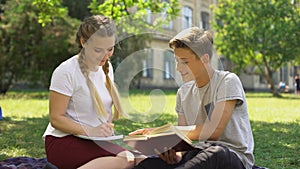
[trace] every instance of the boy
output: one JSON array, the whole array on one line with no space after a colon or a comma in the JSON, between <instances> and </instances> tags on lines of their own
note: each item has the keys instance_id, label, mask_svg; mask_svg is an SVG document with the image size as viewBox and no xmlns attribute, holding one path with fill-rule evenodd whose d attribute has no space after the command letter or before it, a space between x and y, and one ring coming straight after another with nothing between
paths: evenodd
<instances>
[{"instance_id":1,"label":"boy","mask_svg":"<svg viewBox=\"0 0 300 169\"><path fill-rule=\"evenodd\" d=\"M215 70L211 64L211 60L213 53L213 39L210 33L196 27L192 27L182 31L169 42L169 46L174 50L177 71L181 74L182 78L185 83L180 87L177 93L176 110L178 117L178 126L191 125L196 125L195 130L190 131L188 135L190 139L199 141L195 145L198 149L185 152L176 152L172 149L160 155L160 158L149 158L141 162L135 169L157 168L166 169L172 168L181 169L247 169L251 169L254 163L254 158L253 154L254 144L252 132L249 120L245 94L241 83L239 79L235 74L228 72ZM146 133L148 129L140 129L132 134Z\"/></svg>"}]
</instances>

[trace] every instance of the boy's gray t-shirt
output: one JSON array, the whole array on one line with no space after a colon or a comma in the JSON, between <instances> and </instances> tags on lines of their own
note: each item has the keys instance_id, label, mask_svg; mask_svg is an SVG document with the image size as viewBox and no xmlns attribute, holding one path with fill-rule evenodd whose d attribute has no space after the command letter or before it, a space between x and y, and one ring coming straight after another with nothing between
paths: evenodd
<instances>
[{"instance_id":1,"label":"boy's gray t-shirt","mask_svg":"<svg viewBox=\"0 0 300 169\"><path fill-rule=\"evenodd\" d=\"M216 70L209 84L201 88L197 88L195 81L191 81L184 84L177 90L176 111L179 115L184 115L186 119L187 125L192 125L204 123L205 120L210 117L215 104L222 101L233 100L237 100L237 103L231 118L226 127L223 134L218 141L207 141L210 142L219 143L226 146L240 158L246 169L251 169L254 164L254 158L253 154L254 146L254 142L248 114L247 104L244 91L240 80L235 74L225 71L220 71Z\"/></svg>"}]
</instances>

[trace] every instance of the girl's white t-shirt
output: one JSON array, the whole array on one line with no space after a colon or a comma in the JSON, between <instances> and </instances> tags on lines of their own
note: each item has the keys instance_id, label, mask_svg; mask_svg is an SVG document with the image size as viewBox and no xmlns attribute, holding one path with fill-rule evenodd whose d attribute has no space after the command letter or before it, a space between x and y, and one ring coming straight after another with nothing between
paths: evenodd
<instances>
[{"instance_id":1,"label":"girl's white t-shirt","mask_svg":"<svg viewBox=\"0 0 300 169\"><path fill-rule=\"evenodd\" d=\"M95 110L89 88L88 88L86 80L80 69L78 61L78 55L76 55L60 64L54 71L51 79L50 90L57 92L70 97L70 100L66 112L66 116L75 122L91 126L97 126L101 124L101 122L98 118L97 114ZM108 121L112 116L112 99L105 85L105 75L100 65L98 70L94 72L90 70L89 76L91 80L95 86L98 93L102 101L106 111L110 116L106 119L102 119L102 121ZM66 133L55 128L49 123L45 132L43 135L43 139L47 135L53 135L51 136L62 137L70 134ZM113 82L113 69L110 63L109 70L109 76Z\"/></svg>"}]
</instances>

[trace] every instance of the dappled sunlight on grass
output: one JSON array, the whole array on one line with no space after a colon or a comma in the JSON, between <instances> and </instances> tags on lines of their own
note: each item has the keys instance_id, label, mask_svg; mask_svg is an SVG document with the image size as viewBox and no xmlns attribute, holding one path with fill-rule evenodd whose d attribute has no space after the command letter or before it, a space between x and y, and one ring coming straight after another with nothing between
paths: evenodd
<instances>
[{"instance_id":1,"label":"dappled sunlight on grass","mask_svg":"<svg viewBox=\"0 0 300 169\"><path fill-rule=\"evenodd\" d=\"M0 160L7 158L20 156L39 157L44 157L45 155L44 146L44 142L41 137L43 133L48 122L48 117L45 117L39 118L23 118L23 120L11 118L12 117L7 117L0 121L1 126L0 141L1 142L0 149Z\"/></svg>"},{"instance_id":2,"label":"dappled sunlight on grass","mask_svg":"<svg viewBox=\"0 0 300 169\"><path fill-rule=\"evenodd\" d=\"M296 96L292 94L282 94L282 97L275 98L269 93L246 93L249 112L255 143L255 156L257 165L267 167L271 169L294 169L299 168L300 164L300 95ZM7 96L0 96L0 105L2 108L4 118L0 122L0 161L7 158L22 156L36 157L39 158L45 157L44 143L41 137L48 123L48 106L47 93L42 92L40 96L37 92L27 93L20 93L16 92ZM175 112L176 92L172 91L163 94L166 100L164 109L160 112L145 113L151 104L149 97L149 91L133 91L130 96L130 106L137 110L136 112L128 112L131 117L127 119L122 118L115 122L115 126L116 134L121 134L125 135L137 129L149 127L156 127L168 123L177 124L177 116Z\"/></svg>"},{"instance_id":3,"label":"dappled sunlight on grass","mask_svg":"<svg viewBox=\"0 0 300 169\"><path fill-rule=\"evenodd\" d=\"M296 157L300 157L300 146L299 142L300 138L300 124L292 122L288 123L280 123L278 122L274 123L255 121L251 121L255 143L255 152L256 163L260 165L265 166L269 168L286 168L293 169L297 166L300 166L300 160Z\"/></svg>"},{"instance_id":4,"label":"dappled sunlight on grass","mask_svg":"<svg viewBox=\"0 0 300 169\"><path fill-rule=\"evenodd\" d=\"M46 115L48 115L48 100L27 99L9 99L7 100L0 100L0 104L2 108L2 112L3 118L9 117L13 117L15 121L16 120L25 118L36 117L42 117Z\"/></svg>"},{"instance_id":5,"label":"dappled sunlight on grass","mask_svg":"<svg viewBox=\"0 0 300 169\"><path fill-rule=\"evenodd\" d=\"M252 97L252 93L248 94L247 95L247 102L249 111L249 115L250 119L255 121L276 122L295 122L300 123L300 96L296 96L292 94L285 94L285 97L290 98L295 98L293 99L287 99L271 97L272 98L264 97ZM263 93L259 95L263 96ZM255 92L253 95L256 96Z\"/></svg>"}]
</instances>

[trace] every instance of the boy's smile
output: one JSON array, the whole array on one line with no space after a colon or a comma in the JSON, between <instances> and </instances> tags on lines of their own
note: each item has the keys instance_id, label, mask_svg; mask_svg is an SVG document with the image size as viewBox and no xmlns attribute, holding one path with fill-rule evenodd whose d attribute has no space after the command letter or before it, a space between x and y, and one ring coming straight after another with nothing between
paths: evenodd
<instances>
[{"instance_id":1,"label":"boy's smile","mask_svg":"<svg viewBox=\"0 0 300 169\"><path fill-rule=\"evenodd\" d=\"M201 60L202 59L198 59L195 54L188 49L182 48L176 48L175 47L174 52L176 63L176 69L181 75L183 81L186 82L193 80L195 80L198 75L199 77L199 74L202 66L203 69L203 64Z\"/></svg>"}]
</instances>

